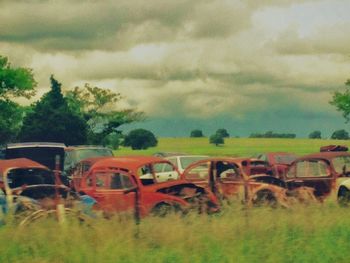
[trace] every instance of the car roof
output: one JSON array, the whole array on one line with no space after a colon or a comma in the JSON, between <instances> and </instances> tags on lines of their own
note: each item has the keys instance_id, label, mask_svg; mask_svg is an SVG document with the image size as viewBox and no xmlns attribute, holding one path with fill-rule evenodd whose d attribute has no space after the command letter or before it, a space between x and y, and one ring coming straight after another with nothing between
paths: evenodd
<instances>
[{"instance_id":1,"label":"car roof","mask_svg":"<svg viewBox=\"0 0 350 263\"><path fill-rule=\"evenodd\" d=\"M92 167L89 169L95 169L109 167L115 167L122 168L130 170L136 169L142 166L150 163L159 162L168 162L165 159L153 156L125 156L121 157L117 157L101 158L98 160L94 158L90 158L93 163Z\"/></svg>"},{"instance_id":2,"label":"car roof","mask_svg":"<svg viewBox=\"0 0 350 263\"><path fill-rule=\"evenodd\" d=\"M23 158L16 158L18 159L0 160L0 173L2 173L2 174L7 170L11 168L15 169L20 168L39 168L49 170L47 167L29 159Z\"/></svg>"},{"instance_id":3,"label":"car roof","mask_svg":"<svg viewBox=\"0 0 350 263\"><path fill-rule=\"evenodd\" d=\"M111 150L110 148L99 145L70 145L72 146L68 146L67 145L66 150L70 151L68 150L84 149L104 149Z\"/></svg>"},{"instance_id":4,"label":"car roof","mask_svg":"<svg viewBox=\"0 0 350 263\"><path fill-rule=\"evenodd\" d=\"M66 146L66 145L62 143L46 142L25 142L21 143L11 143L6 145L6 148L9 149L22 148L39 147L48 147L61 148L65 148Z\"/></svg>"},{"instance_id":5,"label":"car roof","mask_svg":"<svg viewBox=\"0 0 350 263\"><path fill-rule=\"evenodd\" d=\"M303 156L297 159L299 160L312 159L312 158L319 159L324 159L328 160L332 159L336 157L343 156L350 156L350 153L342 151L343 152L319 152Z\"/></svg>"}]
</instances>

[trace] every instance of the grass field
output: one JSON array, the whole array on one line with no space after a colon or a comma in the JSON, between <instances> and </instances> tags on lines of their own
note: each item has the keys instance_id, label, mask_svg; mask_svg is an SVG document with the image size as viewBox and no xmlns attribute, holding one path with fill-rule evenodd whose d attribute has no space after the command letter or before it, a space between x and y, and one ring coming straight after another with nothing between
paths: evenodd
<instances>
[{"instance_id":1,"label":"grass field","mask_svg":"<svg viewBox=\"0 0 350 263\"><path fill-rule=\"evenodd\" d=\"M350 262L350 208L340 208L336 204L328 203L294 207L287 209L273 209L265 208L245 209L239 204L224 205L221 213L213 216L193 215L182 217L171 215L165 218L147 218L142 220L140 225L136 225L132 218L124 219L117 218L93 222L90 226L69 224L62 226L50 221L20 229L10 225L0 227L0 262L52 263L61 262L140 262L144 263L219 262L269 262L274 263L285 262L289 263L300 262ZM290 151L300 155L318 151L320 146L330 144L345 144L350 146L347 141L289 139L227 139L225 145L220 147L209 145L207 138L196 139L182 138L160 138L158 147L142 151L134 151L124 148L116 151L116 155L135 154L150 154L160 151L215 155L249 155L257 152L278 151Z\"/></svg>"},{"instance_id":2,"label":"grass field","mask_svg":"<svg viewBox=\"0 0 350 263\"><path fill-rule=\"evenodd\" d=\"M283 151L292 152L301 155L314 152L318 152L321 145L322 146L332 144L350 145L350 141L330 140L319 139L315 140L307 139L262 139L240 138L231 138L225 139L225 144L217 147L217 146L209 144L208 138L158 138L159 142L157 147L150 148L146 150L134 151L129 148L122 147L118 150L114 151L116 155L150 155L157 152L171 152L195 154L201 154L215 156L249 156L255 153L274 151Z\"/></svg>"},{"instance_id":3,"label":"grass field","mask_svg":"<svg viewBox=\"0 0 350 263\"><path fill-rule=\"evenodd\" d=\"M102 220L89 227L73 225L60 226L53 222L46 222L41 225L34 225L22 230L9 226L0 228L0 262L52 263L59 262L143 262L161 263L198 262L236 262L240 263L249 262L286 262L290 263L299 262L307 263L324 262L349 262L350 252L350 227L349 210L330 205L317 205L306 207L295 207L291 209L276 209L260 208L245 210L239 205L234 205L226 208L220 215L210 216L202 216L194 215L183 218L173 215L166 218L148 218L143 220L140 225L135 225L133 221L117 219L107 221Z\"/></svg>"}]
</instances>

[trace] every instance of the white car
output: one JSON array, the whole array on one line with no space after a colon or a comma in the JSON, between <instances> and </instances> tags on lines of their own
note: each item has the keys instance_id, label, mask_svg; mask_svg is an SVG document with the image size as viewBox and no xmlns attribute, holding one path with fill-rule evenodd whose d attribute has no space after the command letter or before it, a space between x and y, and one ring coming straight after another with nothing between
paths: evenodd
<instances>
[{"instance_id":1,"label":"white car","mask_svg":"<svg viewBox=\"0 0 350 263\"><path fill-rule=\"evenodd\" d=\"M178 155L174 156L171 156L163 157L167 160L174 164L178 169L181 174L182 174L187 167L193 163L204 159L208 158L208 156L200 155Z\"/></svg>"}]
</instances>

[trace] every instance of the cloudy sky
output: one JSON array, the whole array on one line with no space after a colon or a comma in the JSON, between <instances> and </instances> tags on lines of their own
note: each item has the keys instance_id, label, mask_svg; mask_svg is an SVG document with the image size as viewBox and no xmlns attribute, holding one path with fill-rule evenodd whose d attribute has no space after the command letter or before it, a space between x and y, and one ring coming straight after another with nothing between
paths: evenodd
<instances>
[{"instance_id":1,"label":"cloudy sky","mask_svg":"<svg viewBox=\"0 0 350 263\"><path fill-rule=\"evenodd\" d=\"M153 130L158 136L187 136L192 129L201 128L207 136L219 128L227 128L232 135L246 136L253 132L272 130L276 132L295 132L300 138L315 130L321 130L324 136L328 136L336 129L350 127L328 102L333 91L345 89L344 83L350 76L350 0L301 1L275 0L135 0L0 0L0 54L8 57L13 65L33 68L38 84L38 96L47 91L49 84L49 77L52 73L68 89L88 83L121 92L126 98L118 107L134 107L147 113L148 121L124 128L142 127Z\"/></svg>"}]
</instances>

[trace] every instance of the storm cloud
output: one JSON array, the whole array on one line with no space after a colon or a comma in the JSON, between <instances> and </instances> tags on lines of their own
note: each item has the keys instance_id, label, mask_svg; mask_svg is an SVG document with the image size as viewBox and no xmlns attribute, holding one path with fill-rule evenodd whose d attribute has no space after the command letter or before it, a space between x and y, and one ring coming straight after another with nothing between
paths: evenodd
<instances>
[{"instance_id":1,"label":"storm cloud","mask_svg":"<svg viewBox=\"0 0 350 263\"><path fill-rule=\"evenodd\" d=\"M154 119L160 135L165 133L160 120L182 119L191 123L200 123L209 119L213 127L225 119L224 123L244 123L246 132L279 127L275 123L284 123L289 119L291 123L310 123L303 128L296 128L303 133L315 126L323 118L330 125L319 125L326 129L333 129L342 124L341 118L328 103L331 98L331 92L343 88L350 71L349 56L350 50L348 30L350 23L346 10L350 8L348 1L289 1L187 0L171 1L155 0L145 1L139 0L97 1L69 0L55 1L43 0L9 1L0 1L0 54L9 57L13 64L33 68L39 87L38 97L47 90L49 77L52 73L61 81L66 89L86 83L112 89L122 93L126 99L117 107L134 107L145 112L150 120ZM259 121L267 116L270 121Z\"/></svg>"}]
</instances>

